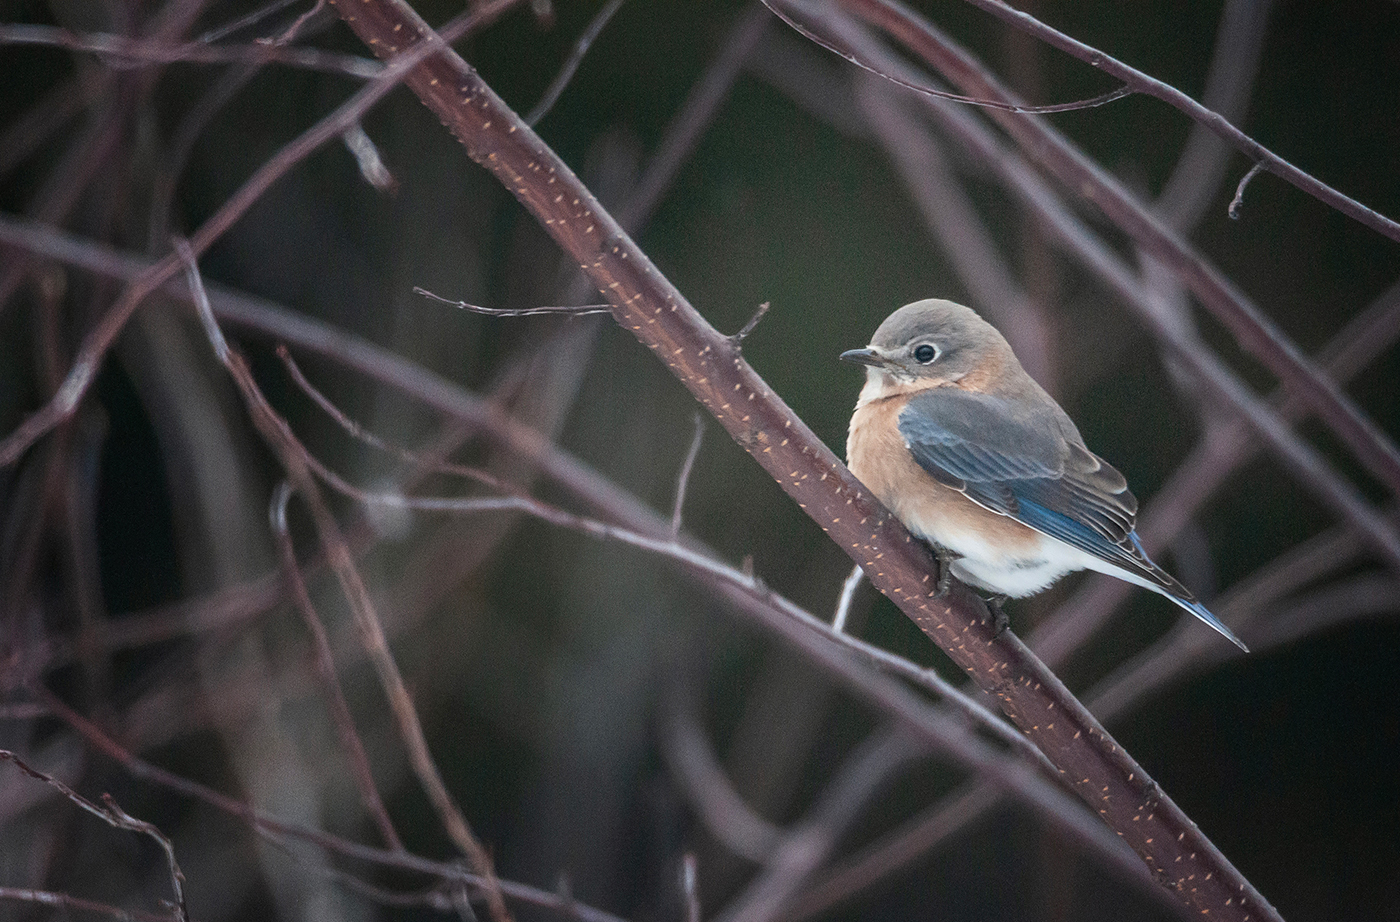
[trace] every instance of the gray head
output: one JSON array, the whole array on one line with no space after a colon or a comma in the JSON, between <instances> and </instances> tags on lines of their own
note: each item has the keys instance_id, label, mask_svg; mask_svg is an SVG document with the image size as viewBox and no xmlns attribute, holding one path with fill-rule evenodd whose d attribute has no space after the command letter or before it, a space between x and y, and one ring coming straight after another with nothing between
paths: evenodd
<instances>
[{"instance_id":1,"label":"gray head","mask_svg":"<svg viewBox=\"0 0 1400 922\"><path fill-rule=\"evenodd\" d=\"M956 382L976 371L996 372L1019 366L1001 334L969 308L942 299L930 299L909 304L895 311L877 329L868 348L851 350L842 354L841 359L868 366L874 374L877 370L905 384L935 385Z\"/></svg>"}]
</instances>

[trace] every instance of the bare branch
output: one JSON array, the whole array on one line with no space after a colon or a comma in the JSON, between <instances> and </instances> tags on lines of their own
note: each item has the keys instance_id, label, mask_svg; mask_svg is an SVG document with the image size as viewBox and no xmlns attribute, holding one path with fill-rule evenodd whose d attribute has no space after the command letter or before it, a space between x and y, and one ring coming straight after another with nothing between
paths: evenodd
<instances>
[{"instance_id":1,"label":"bare branch","mask_svg":"<svg viewBox=\"0 0 1400 922\"><path fill-rule=\"evenodd\" d=\"M902 728L883 728L875 731L848 756L804 820L784 835L776 852L768 860L763 871L719 918L725 922L763 922L786 917L786 909L798 891L825 861L834 847L838 836L856 819L867 803L896 772L923 751Z\"/></svg>"},{"instance_id":2,"label":"bare branch","mask_svg":"<svg viewBox=\"0 0 1400 922\"><path fill-rule=\"evenodd\" d=\"M98 54L109 68L118 70L168 65L178 63L207 65L237 63L278 64L312 71L338 74L364 80L373 79L384 71L383 65L371 59L334 53L307 47L288 47L280 43L255 43L243 45L216 45L205 42L170 43L159 39L143 39L100 33L77 34L60 27L25 24L0 24L0 45L53 47Z\"/></svg>"},{"instance_id":3,"label":"bare branch","mask_svg":"<svg viewBox=\"0 0 1400 922\"><path fill-rule=\"evenodd\" d=\"M119 764L133 776L192 798L246 822L261 836L276 844L285 838L309 842L340 856L380 866L426 874L448 883L467 884L485 891L485 880L461 867L460 862L438 862L409 853L386 850L360 844L326 832L279 820L236 799L138 758L115 741L100 728L73 710L41 685L34 690L51 712L71 727L93 748ZM514 882L499 880L502 892L514 899L560 912L582 922L626 922L619 917L577 902L564 903L552 892Z\"/></svg>"},{"instance_id":4,"label":"bare branch","mask_svg":"<svg viewBox=\"0 0 1400 922\"><path fill-rule=\"evenodd\" d=\"M503 318L548 315L559 315L578 316L607 313L611 313L611 306L604 304L569 306L540 306L529 308L512 309L502 308L491 308L470 304L464 301L455 301L441 297L425 289L415 286L413 292L443 304L483 315Z\"/></svg>"},{"instance_id":5,"label":"bare branch","mask_svg":"<svg viewBox=\"0 0 1400 922\"><path fill-rule=\"evenodd\" d=\"M671 533L673 541L679 538L682 525L682 514L690 476L701 447L704 431L703 417L697 412L694 418L694 430L691 443L678 475L671 519Z\"/></svg>"},{"instance_id":6,"label":"bare branch","mask_svg":"<svg viewBox=\"0 0 1400 922\"><path fill-rule=\"evenodd\" d=\"M1122 81L1132 90L1158 98L1207 127L1253 160L1263 163L1265 168L1321 201L1392 240L1400 241L1400 224L1351 199L1286 161L1246 135L1228 121L1168 84L1144 74L1101 51L1076 40L999 0L966 0L971 4ZM896 19L912 20L912 14L894 0L841 0L842 5L862 16L872 15L886 22ZM1003 98L998 94L989 94L995 99Z\"/></svg>"},{"instance_id":7,"label":"bare branch","mask_svg":"<svg viewBox=\"0 0 1400 922\"><path fill-rule=\"evenodd\" d=\"M899 76L872 63L837 39L819 34L809 27L797 21L786 7L796 4L781 5L770 0L760 0L772 13L808 40L882 79L925 96L973 106L1033 114L1049 114L1098 107L1130 95L1134 92L1127 84L1093 98L1067 103L1036 106L957 94L935 88L924 83Z\"/></svg>"},{"instance_id":8,"label":"bare branch","mask_svg":"<svg viewBox=\"0 0 1400 922\"><path fill-rule=\"evenodd\" d=\"M178 864L171 841L153 825L129 815L108 795L103 795L103 807L83 797L63 782L30 766L12 752L0 749L0 760L11 762L23 773L56 789L72 803L115 828L140 833L153 839L164 852L170 875L173 893L175 898L174 907L176 917L184 922L190 922L184 892L185 877Z\"/></svg>"},{"instance_id":9,"label":"bare branch","mask_svg":"<svg viewBox=\"0 0 1400 922\"><path fill-rule=\"evenodd\" d=\"M248 210L276 180L326 142L339 136L401 81L414 65L431 54L437 42L445 43L493 20L520 0L488 0L469 13L461 15L438 35L398 58L376 78L334 111L262 164L252 177L188 239L191 251L198 256ZM180 258L172 253L132 281L121 297L85 336L68 376L54 397L0 442L0 468L14 463L35 441L71 416L92 382L102 360L133 313L149 295L182 270Z\"/></svg>"},{"instance_id":10,"label":"bare branch","mask_svg":"<svg viewBox=\"0 0 1400 922\"><path fill-rule=\"evenodd\" d=\"M743 340L753 332L771 307L771 302L765 301L760 304L752 316L738 332L729 337L731 343L737 352L740 348Z\"/></svg>"},{"instance_id":11,"label":"bare branch","mask_svg":"<svg viewBox=\"0 0 1400 922\"><path fill-rule=\"evenodd\" d=\"M598 12L577 41L569 57L534 108L524 119L529 126L534 127L553 107L573 77L592 44L613 16L620 8L624 0L608 0Z\"/></svg>"},{"instance_id":12,"label":"bare branch","mask_svg":"<svg viewBox=\"0 0 1400 922\"><path fill-rule=\"evenodd\" d=\"M1255 163L1239 182L1234 196L1228 207L1228 216L1233 220L1239 219L1243 203L1245 188L1263 168L1263 163Z\"/></svg>"},{"instance_id":13,"label":"bare branch","mask_svg":"<svg viewBox=\"0 0 1400 922\"><path fill-rule=\"evenodd\" d=\"M330 708L333 723L352 770L363 804L370 814L389 848L401 852L404 848L376 786L367 755L337 676L329 638L313 604L297 563L287 520L287 505L292 493L291 485L284 481L275 491L269 512L281 563L282 575L288 586L293 603L301 614L312 639L315 669Z\"/></svg>"},{"instance_id":14,"label":"bare branch","mask_svg":"<svg viewBox=\"0 0 1400 922\"><path fill-rule=\"evenodd\" d=\"M703 732L695 709L683 692L673 691L661 722L661 753L671 773L689 799L689 803L709 833L728 850L760 865L778 846L783 836L783 830L751 809L733 788Z\"/></svg>"}]
</instances>

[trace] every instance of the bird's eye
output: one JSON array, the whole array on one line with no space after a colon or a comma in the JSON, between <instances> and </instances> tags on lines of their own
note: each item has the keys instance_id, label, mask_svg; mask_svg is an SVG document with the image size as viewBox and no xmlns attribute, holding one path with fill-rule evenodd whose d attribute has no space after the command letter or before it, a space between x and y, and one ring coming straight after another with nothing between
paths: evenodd
<instances>
[{"instance_id":1,"label":"bird's eye","mask_svg":"<svg viewBox=\"0 0 1400 922\"><path fill-rule=\"evenodd\" d=\"M929 364L935 360L939 355L939 351L936 346L926 343L916 346L912 353L915 360L921 364Z\"/></svg>"}]
</instances>

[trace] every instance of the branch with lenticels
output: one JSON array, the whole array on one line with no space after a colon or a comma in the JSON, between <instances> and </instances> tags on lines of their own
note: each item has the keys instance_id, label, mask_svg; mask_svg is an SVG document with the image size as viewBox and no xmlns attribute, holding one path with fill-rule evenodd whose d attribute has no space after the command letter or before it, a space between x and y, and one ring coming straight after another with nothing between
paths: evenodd
<instances>
[{"instance_id":1,"label":"branch with lenticels","mask_svg":"<svg viewBox=\"0 0 1400 922\"><path fill-rule=\"evenodd\" d=\"M857 482L829 449L804 425L743 359L738 338L725 336L711 327L652 263L558 157L403 0L333 0L338 13L378 55L388 60L426 41L442 45L409 73L404 81L462 142L473 160L490 170L521 202L607 297L616 320L659 356L694 395L779 484L869 574L870 580L983 687L1058 768L1065 780L1193 910L1224 919L1279 919L1274 910L1029 650L1010 632L999 634L976 596L957 583L945 597L935 597L936 565L927 550Z\"/></svg>"}]
</instances>

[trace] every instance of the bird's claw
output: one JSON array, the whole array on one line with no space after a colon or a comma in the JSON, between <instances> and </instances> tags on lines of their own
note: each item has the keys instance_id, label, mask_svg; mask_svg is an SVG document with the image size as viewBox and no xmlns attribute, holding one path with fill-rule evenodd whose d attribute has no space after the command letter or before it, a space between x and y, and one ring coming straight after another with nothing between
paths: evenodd
<instances>
[{"instance_id":1,"label":"bird's claw","mask_svg":"<svg viewBox=\"0 0 1400 922\"><path fill-rule=\"evenodd\" d=\"M1010 628L1009 618L1003 608L1003 604L1009 597L1002 594L997 594L985 599L985 603L988 610L993 630L993 636L998 637Z\"/></svg>"},{"instance_id":2,"label":"bird's claw","mask_svg":"<svg viewBox=\"0 0 1400 922\"><path fill-rule=\"evenodd\" d=\"M952 565L957 556L952 552L940 547L935 546L933 550L938 564L938 575L935 589L934 598L945 598L951 587L952 571Z\"/></svg>"}]
</instances>

